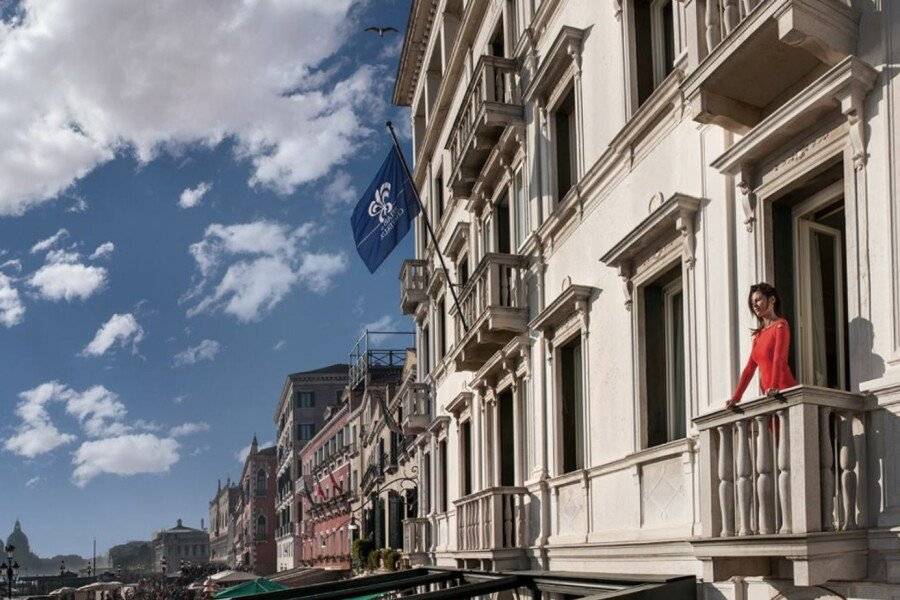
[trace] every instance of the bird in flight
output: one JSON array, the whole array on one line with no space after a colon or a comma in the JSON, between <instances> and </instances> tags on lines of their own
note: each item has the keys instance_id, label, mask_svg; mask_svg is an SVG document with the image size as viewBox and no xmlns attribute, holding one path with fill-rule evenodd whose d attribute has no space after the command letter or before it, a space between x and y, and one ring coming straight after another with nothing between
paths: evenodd
<instances>
[{"instance_id":1,"label":"bird in flight","mask_svg":"<svg viewBox=\"0 0 900 600\"><path fill-rule=\"evenodd\" d=\"M379 37L384 37L384 34L388 32L398 32L397 28L391 27L378 27L372 26L365 29L366 32L373 32L377 33Z\"/></svg>"}]
</instances>

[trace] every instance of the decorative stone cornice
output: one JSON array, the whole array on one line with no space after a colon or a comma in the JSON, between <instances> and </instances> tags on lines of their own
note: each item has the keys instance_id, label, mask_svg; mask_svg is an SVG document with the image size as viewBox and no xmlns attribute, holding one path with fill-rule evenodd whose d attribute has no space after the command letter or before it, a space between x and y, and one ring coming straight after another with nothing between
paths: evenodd
<instances>
[{"instance_id":1,"label":"decorative stone cornice","mask_svg":"<svg viewBox=\"0 0 900 600\"><path fill-rule=\"evenodd\" d=\"M437 7L439 0L413 0L410 7L410 12L397 72L393 96L393 103L400 106L410 106L415 92L416 83L420 75L421 67L424 62L424 54L434 21Z\"/></svg>"},{"instance_id":2,"label":"decorative stone cornice","mask_svg":"<svg viewBox=\"0 0 900 600\"><path fill-rule=\"evenodd\" d=\"M462 391L447 403L445 405L445 409L449 412L453 414L456 419L459 419L460 415L469 407L471 406L474 395L471 391Z\"/></svg>"},{"instance_id":3,"label":"decorative stone cornice","mask_svg":"<svg viewBox=\"0 0 900 600\"><path fill-rule=\"evenodd\" d=\"M576 314L582 322L582 326L587 326L588 304L590 300L600 290L595 287L569 283L559 296L558 296L530 323L530 327L543 333L546 339L552 340L556 329L569 321Z\"/></svg>"},{"instance_id":4,"label":"decorative stone cornice","mask_svg":"<svg viewBox=\"0 0 900 600\"><path fill-rule=\"evenodd\" d=\"M701 199L676 192L665 202L653 211L621 240L599 259L608 266L617 269L624 282L624 289L626 297L626 306L630 308L632 287L631 283L635 260L640 256L660 248L677 236L682 236L682 259L686 268L692 268L695 261L695 249L694 218L701 205Z\"/></svg>"},{"instance_id":5,"label":"decorative stone cornice","mask_svg":"<svg viewBox=\"0 0 900 600\"><path fill-rule=\"evenodd\" d=\"M529 102L537 96L545 96L549 89L557 84L567 69L572 67L576 72L580 71L581 61L581 49L586 30L568 26L563 26L548 50L525 91L523 97L525 102Z\"/></svg>"}]
</instances>

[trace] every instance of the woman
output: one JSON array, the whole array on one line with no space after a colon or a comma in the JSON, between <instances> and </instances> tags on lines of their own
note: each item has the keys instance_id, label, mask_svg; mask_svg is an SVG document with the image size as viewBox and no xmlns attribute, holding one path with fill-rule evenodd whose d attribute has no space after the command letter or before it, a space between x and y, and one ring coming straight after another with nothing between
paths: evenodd
<instances>
[{"instance_id":1,"label":"woman","mask_svg":"<svg viewBox=\"0 0 900 600\"><path fill-rule=\"evenodd\" d=\"M753 330L753 343L750 357L743 371L737 387L732 396L726 403L726 408L733 408L741 399L758 365L760 371L760 391L770 395L797 384L787 362L790 343L790 331L788 323L781 313L780 298L775 288L768 283L759 283L751 286L748 301L749 310L756 316L759 327Z\"/></svg>"}]
</instances>

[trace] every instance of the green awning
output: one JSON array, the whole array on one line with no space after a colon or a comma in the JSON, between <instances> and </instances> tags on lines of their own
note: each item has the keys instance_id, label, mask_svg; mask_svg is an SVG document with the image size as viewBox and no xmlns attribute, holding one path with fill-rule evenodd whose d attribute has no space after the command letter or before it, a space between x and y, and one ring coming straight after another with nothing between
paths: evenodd
<instances>
[{"instance_id":1,"label":"green awning","mask_svg":"<svg viewBox=\"0 0 900 600\"><path fill-rule=\"evenodd\" d=\"M249 581L230 587L215 594L213 598L218 599L236 598L255 595L262 593L284 590L289 588L279 583L263 578Z\"/></svg>"}]
</instances>

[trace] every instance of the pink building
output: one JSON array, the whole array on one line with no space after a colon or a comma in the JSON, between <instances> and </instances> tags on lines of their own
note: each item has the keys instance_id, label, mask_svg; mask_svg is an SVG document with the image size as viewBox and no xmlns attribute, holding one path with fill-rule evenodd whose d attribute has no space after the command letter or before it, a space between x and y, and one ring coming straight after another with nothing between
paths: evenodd
<instances>
[{"instance_id":1,"label":"pink building","mask_svg":"<svg viewBox=\"0 0 900 600\"><path fill-rule=\"evenodd\" d=\"M300 535L301 541L300 565L348 572L351 568L349 533L347 528L350 518L351 493L350 484L350 457L353 446L349 431L349 401L345 398L341 403L328 409L324 426L306 445L300 453L301 476L297 483L301 509Z\"/></svg>"}]
</instances>

